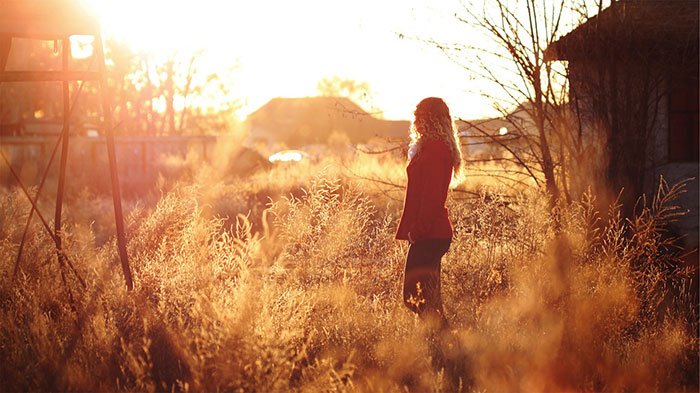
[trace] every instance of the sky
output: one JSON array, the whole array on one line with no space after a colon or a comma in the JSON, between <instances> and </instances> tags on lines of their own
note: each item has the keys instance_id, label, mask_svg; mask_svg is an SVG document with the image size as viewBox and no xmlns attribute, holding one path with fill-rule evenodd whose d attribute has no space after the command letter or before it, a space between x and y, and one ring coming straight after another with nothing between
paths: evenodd
<instances>
[{"instance_id":1,"label":"sky","mask_svg":"<svg viewBox=\"0 0 700 393\"><path fill-rule=\"evenodd\" d=\"M207 0L189 1L173 0L85 0L91 3L101 17L104 34L128 43L135 50L164 55L174 50L182 52L207 49L200 65L202 72L212 72L234 65L238 66L230 93L243 97L244 106L239 113L244 116L275 97L298 97L318 95L317 86L319 80L336 76L370 84L370 101L358 103L364 107L375 106L388 119L411 119L414 107L423 97L436 96L443 97L450 107L453 115L464 118L479 118L497 115L490 99L482 97L479 92L486 87L469 78L468 73L435 47L415 38L433 38L441 42L465 42L482 39L453 17L461 8L459 1L373 0L338 1L330 0L269 0L247 1Z\"/></svg>"}]
</instances>

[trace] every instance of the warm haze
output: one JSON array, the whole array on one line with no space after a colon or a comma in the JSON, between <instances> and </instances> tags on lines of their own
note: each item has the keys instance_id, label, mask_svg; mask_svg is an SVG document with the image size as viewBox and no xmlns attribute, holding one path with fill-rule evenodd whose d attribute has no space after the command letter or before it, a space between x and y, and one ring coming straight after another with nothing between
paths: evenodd
<instances>
[{"instance_id":1,"label":"warm haze","mask_svg":"<svg viewBox=\"0 0 700 393\"><path fill-rule=\"evenodd\" d=\"M699 273L698 1L564 0L326 1L0 0L0 391L461 393L472 392L698 392L698 349ZM100 35L92 18L67 4L81 1L101 17L106 51L76 33Z\"/></svg>"},{"instance_id":2,"label":"warm haze","mask_svg":"<svg viewBox=\"0 0 700 393\"><path fill-rule=\"evenodd\" d=\"M201 68L207 72L214 72L226 66L237 65L238 70L231 94L240 95L246 103L239 114L246 115L274 97L300 97L318 94L316 87L319 80L335 76L369 83L373 94L359 105L377 107L387 119L408 119L415 104L421 97L436 95L444 97L461 117L474 118L494 115L490 100L480 97L467 73L447 58L439 49L411 38L451 37L472 34L452 17L460 2L442 2L432 5L419 1L374 1L366 0L349 2L308 0L298 2L278 1L233 2L213 0L195 2L155 0L147 1L128 0L117 2L102 0L83 0L99 14L106 36L125 42L137 51L145 51L165 56L174 51L180 52L206 50Z\"/></svg>"}]
</instances>

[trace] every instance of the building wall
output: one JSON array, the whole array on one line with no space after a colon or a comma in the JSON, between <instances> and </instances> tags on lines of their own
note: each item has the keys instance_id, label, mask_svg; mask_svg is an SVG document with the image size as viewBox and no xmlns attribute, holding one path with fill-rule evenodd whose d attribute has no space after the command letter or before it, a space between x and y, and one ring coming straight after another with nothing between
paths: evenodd
<instances>
[{"instance_id":1,"label":"building wall","mask_svg":"<svg viewBox=\"0 0 700 393\"><path fill-rule=\"evenodd\" d=\"M650 98L650 123L645 156L642 160L645 169L643 190L649 204L658 192L662 177L668 186L672 186L682 181L688 181L683 192L674 202L680 210L688 213L668 225L671 233L677 235L685 235L683 245L689 248L697 247L699 234L700 186L698 182L699 165L698 161L672 162L669 158L670 141L669 128L669 105L668 94L670 86L667 78L661 78ZM578 92L579 103L582 113L583 134L590 146L597 146L597 159L592 162L599 167L593 169L604 176L607 163L620 157L607 157L605 145L606 131L598 118L595 110L583 92L587 91L586 82L596 80L591 71L595 68L580 62L570 62L570 79L572 90ZM628 68L625 72L631 72Z\"/></svg>"},{"instance_id":2,"label":"building wall","mask_svg":"<svg viewBox=\"0 0 700 393\"><path fill-rule=\"evenodd\" d=\"M682 212L686 210L686 214L670 225L670 229L678 235L687 234L683 241L686 248L698 247L699 241L700 184L698 180L700 168L699 162L672 162L669 158L670 145L668 96L664 95L659 104L659 109L656 123L654 125L653 142L650 147L650 151L648 156L649 164L646 181L647 186L645 191L646 195L655 195L658 190L662 178L670 187L683 181L687 181L683 192L675 202Z\"/></svg>"}]
</instances>

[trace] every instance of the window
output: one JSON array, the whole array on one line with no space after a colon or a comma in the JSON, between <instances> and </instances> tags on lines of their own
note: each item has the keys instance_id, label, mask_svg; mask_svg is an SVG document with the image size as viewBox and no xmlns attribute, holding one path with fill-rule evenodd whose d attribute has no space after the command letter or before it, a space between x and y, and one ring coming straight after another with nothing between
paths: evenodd
<instances>
[{"instance_id":1,"label":"window","mask_svg":"<svg viewBox=\"0 0 700 393\"><path fill-rule=\"evenodd\" d=\"M698 89L698 66L691 67L692 71L684 75L671 75L669 102L669 161L678 162L699 161L699 121L698 114L699 110Z\"/></svg>"}]
</instances>

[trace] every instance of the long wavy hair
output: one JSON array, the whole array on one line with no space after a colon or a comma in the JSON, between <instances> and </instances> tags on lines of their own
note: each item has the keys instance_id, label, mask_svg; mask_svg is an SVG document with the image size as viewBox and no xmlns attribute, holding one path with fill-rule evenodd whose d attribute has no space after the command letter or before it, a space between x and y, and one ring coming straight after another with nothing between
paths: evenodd
<instances>
[{"instance_id":1,"label":"long wavy hair","mask_svg":"<svg viewBox=\"0 0 700 393\"><path fill-rule=\"evenodd\" d=\"M460 179L462 174L462 157L457 129L454 125L448 108L444 101L440 98L434 97L429 97L424 99L418 104L414 113L415 118L410 129L409 159L421 153L422 140L438 140L443 142L448 148L452 156L453 176L453 183L458 179Z\"/></svg>"}]
</instances>

